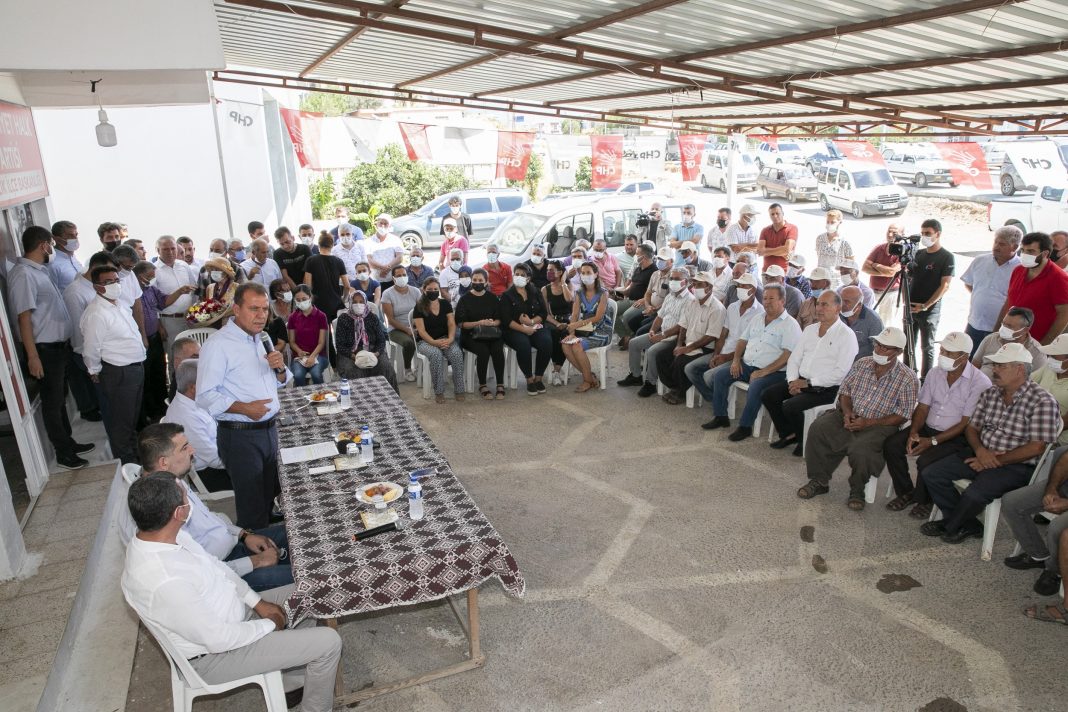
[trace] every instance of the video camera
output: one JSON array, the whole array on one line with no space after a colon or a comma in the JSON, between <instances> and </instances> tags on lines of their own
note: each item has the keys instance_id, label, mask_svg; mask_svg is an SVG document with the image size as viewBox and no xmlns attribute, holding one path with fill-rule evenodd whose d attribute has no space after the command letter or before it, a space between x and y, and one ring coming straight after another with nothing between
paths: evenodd
<instances>
[{"instance_id":1,"label":"video camera","mask_svg":"<svg viewBox=\"0 0 1068 712\"><path fill-rule=\"evenodd\" d=\"M921 235L917 234L909 236L896 235L893 241L888 246L888 254L897 256L902 264L907 264L913 261L915 256L916 246L921 242Z\"/></svg>"},{"instance_id":2,"label":"video camera","mask_svg":"<svg viewBox=\"0 0 1068 712\"><path fill-rule=\"evenodd\" d=\"M646 212L639 212L635 222L636 227L644 227L648 226L651 220L651 216Z\"/></svg>"}]
</instances>

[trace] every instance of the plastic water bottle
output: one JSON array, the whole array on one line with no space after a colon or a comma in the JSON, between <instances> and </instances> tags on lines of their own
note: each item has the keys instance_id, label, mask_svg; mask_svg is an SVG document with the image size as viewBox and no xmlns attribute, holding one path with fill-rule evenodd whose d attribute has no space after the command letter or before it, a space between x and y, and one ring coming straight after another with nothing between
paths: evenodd
<instances>
[{"instance_id":1,"label":"plastic water bottle","mask_svg":"<svg viewBox=\"0 0 1068 712\"><path fill-rule=\"evenodd\" d=\"M368 463L373 462L374 456L372 435L368 425L363 425L360 432L361 444L361 458L363 462Z\"/></svg>"},{"instance_id":2,"label":"plastic water bottle","mask_svg":"<svg viewBox=\"0 0 1068 712\"><path fill-rule=\"evenodd\" d=\"M411 477L408 488L409 512L410 519L415 520L421 520L424 515L424 507L421 484L415 477Z\"/></svg>"},{"instance_id":3,"label":"plastic water bottle","mask_svg":"<svg viewBox=\"0 0 1068 712\"><path fill-rule=\"evenodd\" d=\"M351 389L348 379L342 379L340 386L340 404L342 408L349 408L351 405Z\"/></svg>"}]
</instances>

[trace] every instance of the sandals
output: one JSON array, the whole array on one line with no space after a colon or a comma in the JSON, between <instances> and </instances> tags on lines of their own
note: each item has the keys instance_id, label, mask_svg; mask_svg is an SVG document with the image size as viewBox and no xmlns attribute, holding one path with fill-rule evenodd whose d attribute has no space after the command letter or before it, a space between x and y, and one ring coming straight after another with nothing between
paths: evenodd
<instances>
[{"instance_id":1,"label":"sandals","mask_svg":"<svg viewBox=\"0 0 1068 712\"><path fill-rule=\"evenodd\" d=\"M797 496L802 499L810 499L816 496L828 493L829 491L829 486L820 483L814 480L811 480L797 491Z\"/></svg>"},{"instance_id":2,"label":"sandals","mask_svg":"<svg viewBox=\"0 0 1068 712\"><path fill-rule=\"evenodd\" d=\"M910 518L926 520L928 519L931 513L933 504L916 504L909 513Z\"/></svg>"},{"instance_id":3,"label":"sandals","mask_svg":"<svg viewBox=\"0 0 1068 712\"><path fill-rule=\"evenodd\" d=\"M1062 625L1068 625L1068 611L1062 603L1055 603L1044 606L1037 604L1033 605L1022 611L1026 617L1042 622L1056 623ZM1051 609L1059 613L1059 617L1049 614Z\"/></svg>"},{"instance_id":4,"label":"sandals","mask_svg":"<svg viewBox=\"0 0 1068 712\"><path fill-rule=\"evenodd\" d=\"M435 394L435 402L439 404L444 404L446 401L444 394Z\"/></svg>"},{"instance_id":5,"label":"sandals","mask_svg":"<svg viewBox=\"0 0 1068 712\"><path fill-rule=\"evenodd\" d=\"M595 388L599 388L599 380L595 378L591 381L583 381L577 388L576 386L575 392L580 393L586 392Z\"/></svg>"},{"instance_id":6,"label":"sandals","mask_svg":"<svg viewBox=\"0 0 1068 712\"><path fill-rule=\"evenodd\" d=\"M897 497L886 504L886 508L891 511L901 511L914 502L914 492L908 492Z\"/></svg>"},{"instance_id":7,"label":"sandals","mask_svg":"<svg viewBox=\"0 0 1068 712\"><path fill-rule=\"evenodd\" d=\"M479 392L481 396L485 400L492 400L493 396L488 386L482 384L479 388Z\"/></svg>"},{"instance_id":8,"label":"sandals","mask_svg":"<svg viewBox=\"0 0 1068 712\"><path fill-rule=\"evenodd\" d=\"M465 401L465 394L462 392L458 392L454 394L456 402L461 402Z\"/></svg>"},{"instance_id":9,"label":"sandals","mask_svg":"<svg viewBox=\"0 0 1068 712\"><path fill-rule=\"evenodd\" d=\"M505 399L506 393L504 386L498 384L496 391L496 399L501 400Z\"/></svg>"}]
</instances>

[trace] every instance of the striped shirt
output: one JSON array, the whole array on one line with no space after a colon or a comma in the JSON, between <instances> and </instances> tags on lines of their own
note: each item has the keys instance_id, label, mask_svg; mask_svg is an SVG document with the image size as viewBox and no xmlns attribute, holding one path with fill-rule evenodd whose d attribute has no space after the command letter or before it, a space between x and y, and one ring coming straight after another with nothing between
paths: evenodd
<instances>
[{"instance_id":1,"label":"striped shirt","mask_svg":"<svg viewBox=\"0 0 1068 712\"><path fill-rule=\"evenodd\" d=\"M1035 441L1050 443L1056 441L1062 425L1059 405L1051 394L1033 381L1027 379L1012 397L1012 403L1006 404L998 387L991 387L982 393L969 424L977 429L982 446L994 452L1006 452ZM1033 458L1026 463L1033 464L1037 458Z\"/></svg>"},{"instance_id":2,"label":"striped shirt","mask_svg":"<svg viewBox=\"0 0 1068 712\"><path fill-rule=\"evenodd\" d=\"M878 419L894 415L899 415L906 419L910 418L916 406L919 384L915 373L897 359L893 365L880 379L876 374L877 365L871 356L856 361L840 387L839 398L847 396L852 399L852 410L857 417L868 419Z\"/></svg>"}]
</instances>

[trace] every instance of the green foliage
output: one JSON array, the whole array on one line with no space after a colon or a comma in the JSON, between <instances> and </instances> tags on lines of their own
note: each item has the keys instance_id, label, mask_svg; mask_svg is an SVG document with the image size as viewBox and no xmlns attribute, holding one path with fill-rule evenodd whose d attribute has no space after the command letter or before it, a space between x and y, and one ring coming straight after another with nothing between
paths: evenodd
<instances>
[{"instance_id":1,"label":"green foliage","mask_svg":"<svg viewBox=\"0 0 1068 712\"><path fill-rule=\"evenodd\" d=\"M321 113L328 117L342 116L366 108L376 108L381 105L381 100L341 94L337 94L325 92L310 92L302 95L300 101L300 111Z\"/></svg>"},{"instance_id":2,"label":"green foliage","mask_svg":"<svg viewBox=\"0 0 1068 712\"><path fill-rule=\"evenodd\" d=\"M333 209L337 200L335 184L331 173L324 173L321 178L312 179L309 186L309 191L312 205L313 219L327 219L333 217Z\"/></svg>"},{"instance_id":3,"label":"green foliage","mask_svg":"<svg viewBox=\"0 0 1068 712\"><path fill-rule=\"evenodd\" d=\"M538 154L532 151L530 157L525 177L522 181L508 180L507 183L508 187L515 188L519 187L525 189L532 202L537 201L537 194L538 186L544 173L544 166Z\"/></svg>"},{"instance_id":4,"label":"green foliage","mask_svg":"<svg viewBox=\"0 0 1068 712\"><path fill-rule=\"evenodd\" d=\"M592 160L590 156L582 156L579 160L576 168L575 179L574 191L588 191L592 190L591 184L592 178Z\"/></svg>"},{"instance_id":5,"label":"green foliage","mask_svg":"<svg viewBox=\"0 0 1068 712\"><path fill-rule=\"evenodd\" d=\"M409 213L435 197L442 194L475 187L475 183L467 178L459 167L445 169L422 162L411 162L399 145L391 144L380 149L374 162L361 165L349 172L344 181L342 197L344 202L357 212L369 215L385 212L396 216Z\"/></svg>"}]
</instances>

